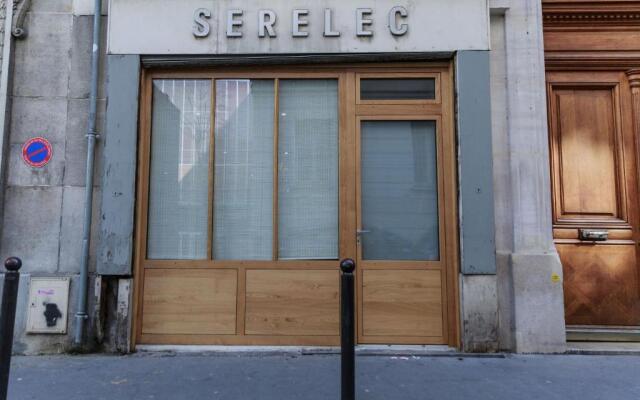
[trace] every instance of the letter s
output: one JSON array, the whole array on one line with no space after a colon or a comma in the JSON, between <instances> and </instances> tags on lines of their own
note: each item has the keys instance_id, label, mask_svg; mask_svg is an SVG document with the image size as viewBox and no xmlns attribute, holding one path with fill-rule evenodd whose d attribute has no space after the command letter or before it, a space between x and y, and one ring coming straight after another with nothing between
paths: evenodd
<instances>
[{"instance_id":1,"label":"letter s","mask_svg":"<svg viewBox=\"0 0 640 400\"><path fill-rule=\"evenodd\" d=\"M211 10L204 8L198 8L194 13L194 23L192 32L195 37L200 38L207 37L210 32L210 25L207 19L211 18Z\"/></svg>"}]
</instances>

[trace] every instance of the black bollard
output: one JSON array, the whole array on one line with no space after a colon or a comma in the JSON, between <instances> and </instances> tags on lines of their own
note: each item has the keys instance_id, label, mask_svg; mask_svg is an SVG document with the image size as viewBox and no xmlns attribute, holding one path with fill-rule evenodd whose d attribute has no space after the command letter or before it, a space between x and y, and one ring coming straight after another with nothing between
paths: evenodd
<instances>
[{"instance_id":1,"label":"black bollard","mask_svg":"<svg viewBox=\"0 0 640 400\"><path fill-rule=\"evenodd\" d=\"M5 262L6 271L4 277L4 284L1 309L0 312L0 400L6 400L7 396L11 357L12 353L13 335L19 283L19 270L22 265L22 261L16 257L10 257Z\"/></svg>"},{"instance_id":2,"label":"black bollard","mask_svg":"<svg viewBox=\"0 0 640 400\"><path fill-rule=\"evenodd\" d=\"M346 259L341 261L340 265L341 271L341 301L340 305L341 311L341 400L355 400L355 317L354 280L355 262L351 259Z\"/></svg>"}]
</instances>

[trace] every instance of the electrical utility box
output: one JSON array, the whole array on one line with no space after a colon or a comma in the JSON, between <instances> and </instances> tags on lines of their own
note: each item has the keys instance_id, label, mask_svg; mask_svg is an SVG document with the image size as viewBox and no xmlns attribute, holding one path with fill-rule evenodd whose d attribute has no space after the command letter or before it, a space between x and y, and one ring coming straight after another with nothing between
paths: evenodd
<instances>
[{"instance_id":1,"label":"electrical utility box","mask_svg":"<svg viewBox=\"0 0 640 400\"><path fill-rule=\"evenodd\" d=\"M42 333L65 334L67 330L67 322L70 279L67 277L32 277L30 280L29 297L29 306L27 320L27 333Z\"/></svg>"}]
</instances>

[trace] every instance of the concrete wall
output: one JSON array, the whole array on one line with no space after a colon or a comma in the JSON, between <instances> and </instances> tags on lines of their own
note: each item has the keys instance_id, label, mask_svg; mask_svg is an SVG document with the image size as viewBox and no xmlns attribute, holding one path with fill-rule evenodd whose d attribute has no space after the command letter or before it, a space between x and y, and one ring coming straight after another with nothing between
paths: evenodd
<instances>
[{"instance_id":1,"label":"concrete wall","mask_svg":"<svg viewBox=\"0 0 640 400\"><path fill-rule=\"evenodd\" d=\"M29 277L34 276L70 276L71 282L68 332L72 332L80 261L86 145L85 133L87 128L92 22L92 16L74 14L74 0L34 0L25 22L29 36L15 42L15 67L12 97L13 104L8 144L5 155L8 161L6 184L4 188L4 215L0 249L0 258L16 255L23 259L19 306L17 313L15 351L23 353L67 351L70 346L70 335L25 335L25 322ZM29 168L21 158L21 148L25 141L34 136L43 136L51 142L54 156L48 165L40 169ZM100 174L96 173L94 232L97 232L100 194ZM98 126L101 133L104 123L105 95L101 89ZM90 270L95 271L95 240L91 247ZM90 297L90 309L95 307L96 292ZM98 141L98 166L100 161L101 145ZM88 326L92 328L96 322L93 317ZM96 336L92 330L90 337Z\"/></svg>"},{"instance_id":2,"label":"concrete wall","mask_svg":"<svg viewBox=\"0 0 640 400\"><path fill-rule=\"evenodd\" d=\"M450 52L458 50L488 50L488 15L487 0L380 0L365 2L334 0L311 1L307 0L221 0L204 2L199 0L111 0L110 8L109 54L201 54L205 55L222 54L360 53L407 52ZM389 12L395 5L407 8L408 15L405 21L409 26L405 35L392 35L389 30ZM275 36L259 38L258 33L258 13L259 9L269 9L276 14ZM194 10L204 6L212 15L206 20L211 27L207 37L195 38L192 32ZM374 34L367 36L356 36L356 11L357 7L370 7L372 24L366 27ZM309 22L303 29L309 35L301 37L292 37L292 9L307 9L309 14L302 18ZM234 30L243 32L241 37L227 38L227 11L232 9L243 10L243 16L234 18L244 22ZM327 38L323 35L325 7L332 10L332 27L342 35ZM465 29L451 29L454 25Z\"/></svg>"},{"instance_id":3,"label":"concrete wall","mask_svg":"<svg viewBox=\"0 0 640 400\"><path fill-rule=\"evenodd\" d=\"M485 254L466 254L463 246L463 268L460 280L462 340L464 351L482 351L500 350L528 353L534 352L549 353L564 352L566 343L562 283L551 278L556 275L562 276L562 268L552 240L548 147L541 5L537 0L491 0L490 5L491 50L490 54L493 173L495 219L496 273L480 275L465 267L464 259L477 261L486 260ZM465 179L464 162L461 158L461 180ZM492 230L493 226L474 226L475 229ZM461 239L465 238L465 224L461 223ZM461 118L459 106L457 118Z\"/></svg>"},{"instance_id":4,"label":"concrete wall","mask_svg":"<svg viewBox=\"0 0 640 400\"><path fill-rule=\"evenodd\" d=\"M562 283L552 280L553 274L562 275L562 268L552 238L547 121L541 7L540 1L528 0L493 0L491 5L494 12L492 18L492 81L494 176L497 261L497 293L499 304L499 336L501 348L523 353L536 352L554 353L564 351L566 343Z\"/></svg>"},{"instance_id":5,"label":"concrete wall","mask_svg":"<svg viewBox=\"0 0 640 400\"><path fill-rule=\"evenodd\" d=\"M512 335L513 329L512 307L513 297L510 287L511 278L505 265L505 253L508 254L511 247L511 237L510 230L505 228L512 224L513 219L510 213L511 196L505 188L509 187L510 174L508 128L508 119L504 112L507 107L507 92L505 18L504 11L496 11L491 18L492 47L491 56L491 92L493 135L494 192L496 227L496 262L497 266L496 293L498 309L499 348L504 349L512 349L515 345Z\"/></svg>"},{"instance_id":6,"label":"concrete wall","mask_svg":"<svg viewBox=\"0 0 640 400\"><path fill-rule=\"evenodd\" d=\"M2 71L2 67L1 63L2 59L2 51L4 48L5 29L4 24L6 18L7 12L7 3L5 0L1 0L3 1L0 1L0 74Z\"/></svg>"},{"instance_id":7,"label":"concrete wall","mask_svg":"<svg viewBox=\"0 0 640 400\"><path fill-rule=\"evenodd\" d=\"M497 349L525 353L537 352L548 353L564 352L566 343L562 283L551 278L555 275L562 276L562 267L553 243L551 219L547 121L541 3L534 0L492 0L490 4L491 14L491 106L493 139L493 178L495 217L496 275L462 275L460 280L463 347L468 351L489 351Z\"/></svg>"},{"instance_id":8,"label":"concrete wall","mask_svg":"<svg viewBox=\"0 0 640 400\"><path fill-rule=\"evenodd\" d=\"M5 149L8 137L8 115L9 104L8 100L9 96L9 84L8 73L10 70L8 66L9 59L8 54L11 47L11 35L5 35L5 30L10 32L10 28L12 21L12 13L7 14L7 7L12 8L12 3L9 5L7 1L3 0L0 3L0 187L4 187L6 164ZM3 191L0 189L0 220L2 219L3 211ZM10 45L4 44L6 40ZM3 230L0 224L0 232Z\"/></svg>"}]
</instances>

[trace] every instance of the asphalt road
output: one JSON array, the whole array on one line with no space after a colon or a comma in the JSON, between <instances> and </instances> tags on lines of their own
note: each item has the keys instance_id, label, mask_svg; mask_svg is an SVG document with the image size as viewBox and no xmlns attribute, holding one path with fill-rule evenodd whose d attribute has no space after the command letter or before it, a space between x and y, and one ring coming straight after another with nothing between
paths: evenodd
<instances>
[{"instance_id":1,"label":"asphalt road","mask_svg":"<svg viewBox=\"0 0 640 400\"><path fill-rule=\"evenodd\" d=\"M312 400L340 399L340 365L338 355L298 355L143 354L124 356L57 356L13 357L9 393L10 400L92 400L107 399L202 400L209 399ZM357 400L467 399L474 400L505 399L530 400L629 400L640 399L640 356L606 356L557 355L553 356L522 356L490 357L359 356L357 360Z\"/></svg>"}]
</instances>

